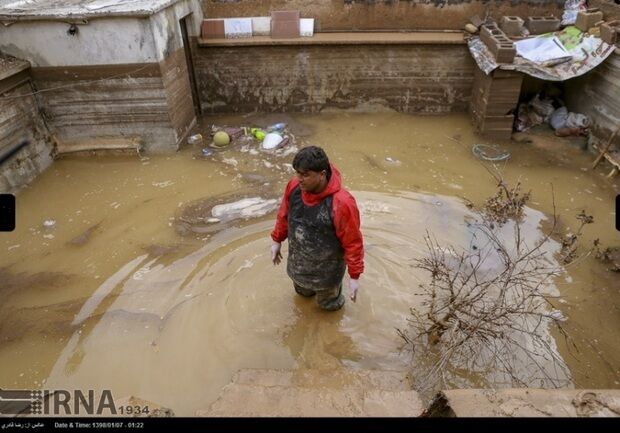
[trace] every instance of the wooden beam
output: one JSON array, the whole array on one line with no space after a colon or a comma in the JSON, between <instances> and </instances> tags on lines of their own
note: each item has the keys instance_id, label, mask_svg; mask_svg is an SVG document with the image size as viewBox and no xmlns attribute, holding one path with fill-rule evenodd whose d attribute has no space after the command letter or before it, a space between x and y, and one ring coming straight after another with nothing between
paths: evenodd
<instances>
[{"instance_id":1,"label":"wooden beam","mask_svg":"<svg viewBox=\"0 0 620 433\"><path fill-rule=\"evenodd\" d=\"M605 155L611 146L615 137L620 130L620 126L616 128L616 129L612 134L609 139L606 145L601 152L594 162L592 166L592 170L594 170L600 162L601 160Z\"/></svg>"}]
</instances>

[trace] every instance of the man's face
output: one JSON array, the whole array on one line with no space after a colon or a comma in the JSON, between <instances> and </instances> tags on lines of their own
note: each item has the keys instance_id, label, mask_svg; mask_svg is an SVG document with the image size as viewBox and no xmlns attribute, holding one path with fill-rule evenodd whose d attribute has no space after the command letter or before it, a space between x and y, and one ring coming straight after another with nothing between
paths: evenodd
<instances>
[{"instance_id":1,"label":"man's face","mask_svg":"<svg viewBox=\"0 0 620 433\"><path fill-rule=\"evenodd\" d=\"M323 185L323 183L326 178L326 172L325 170L318 172L310 170L296 170L297 176L299 180L301 190L305 192L312 193L318 193Z\"/></svg>"}]
</instances>

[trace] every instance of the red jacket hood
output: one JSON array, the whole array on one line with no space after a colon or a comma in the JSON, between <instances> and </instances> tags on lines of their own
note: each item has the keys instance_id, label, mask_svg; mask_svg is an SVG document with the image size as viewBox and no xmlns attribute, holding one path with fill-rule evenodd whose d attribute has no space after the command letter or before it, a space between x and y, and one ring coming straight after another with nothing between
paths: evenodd
<instances>
[{"instance_id":1,"label":"red jacket hood","mask_svg":"<svg viewBox=\"0 0 620 433\"><path fill-rule=\"evenodd\" d=\"M329 181L324 190L317 194L309 193L302 190L302 200L306 205L313 206L317 204L322 200L330 195L332 195L341 190L342 183L341 180L341 175L338 169L330 162L331 176Z\"/></svg>"}]
</instances>

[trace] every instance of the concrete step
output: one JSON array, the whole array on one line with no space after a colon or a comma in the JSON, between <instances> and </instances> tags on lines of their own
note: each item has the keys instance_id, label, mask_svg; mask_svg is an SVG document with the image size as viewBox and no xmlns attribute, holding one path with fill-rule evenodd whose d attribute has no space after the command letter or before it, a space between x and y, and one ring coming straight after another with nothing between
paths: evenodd
<instances>
[{"instance_id":1,"label":"concrete step","mask_svg":"<svg viewBox=\"0 0 620 433\"><path fill-rule=\"evenodd\" d=\"M308 387L252 385L231 383L224 388L219 399L212 404L208 410L195 412L197 416L216 417L377 417L417 417L423 412L424 407L415 391L390 391L374 389L337 389L323 388L317 389Z\"/></svg>"},{"instance_id":2,"label":"concrete step","mask_svg":"<svg viewBox=\"0 0 620 433\"><path fill-rule=\"evenodd\" d=\"M239 384L270 386L299 387L342 389L375 389L393 391L407 391L412 389L411 379L408 372L380 370L354 370L350 369L326 370L307 369L291 370L261 369L241 369L233 377L231 382Z\"/></svg>"},{"instance_id":3,"label":"concrete step","mask_svg":"<svg viewBox=\"0 0 620 433\"><path fill-rule=\"evenodd\" d=\"M424 408L418 394L411 389L410 379L406 372L392 371L340 369L336 370L290 370L244 369L237 372L233 377L232 383L223 388L221 395L207 410L197 411L196 416L226 417L281 416L287 417L298 416L303 417L394 416L411 417L418 416L423 412Z\"/></svg>"},{"instance_id":4,"label":"concrete step","mask_svg":"<svg viewBox=\"0 0 620 433\"><path fill-rule=\"evenodd\" d=\"M458 389L441 391L433 400L424 416L437 417L616 417L620 416L620 389L531 389Z\"/></svg>"}]
</instances>

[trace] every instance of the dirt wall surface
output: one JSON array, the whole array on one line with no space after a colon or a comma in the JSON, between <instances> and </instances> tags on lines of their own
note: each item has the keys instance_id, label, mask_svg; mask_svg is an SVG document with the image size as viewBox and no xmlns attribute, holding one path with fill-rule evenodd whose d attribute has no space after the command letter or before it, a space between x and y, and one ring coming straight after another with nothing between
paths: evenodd
<instances>
[{"instance_id":1,"label":"dirt wall surface","mask_svg":"<svg viewBox=\"0 0 620 433\"><path fill-rule=\"evenodd\" d=\"M33 90L30 76L28 63L14 59L7 58L0 55L0 155L4 161L0 162L0 193L15 193L23 186L29 183L52 163L51 146L48 140L49 136L45 125L40 115L36 100L31 94ZM29 141L27 145L16 148L25 140Z\"/></svg>"},{"instance_id":2,"label":"dirt wall surface","mask_svg":"<svg viewBox=\"0 0 620 433\"><path fill-rule=\"evenodd\" d=\"M484 16L487 10L496 20L503 15L515 15L522 16L554 14L559 17L563 9L564 0L489 1L451 0L295 0L288 1L283 0L202 0L202 6L206 18L268 16L271 10L300 10L302 17L315 17L315 31L387 30L413 30L462 29L470 16L475 15Z\"/></svg>"},{"instance_id":3,"label":"dirt wall surface","mask_svg":"<svg viewBox=\"0 0 620 433\"><path fill-rule=\"evenodd\" d=\"M416 45L282 46L195 48L195 65L202 108L206 112L296 111L301 112L317 112L328 107L345 109L363 108L367 111L386 108L408 113L436 114L465 111L471 94L474 70L474 63L465 45L443 45L422 44Z\"/></svg>"}]
</instances>

